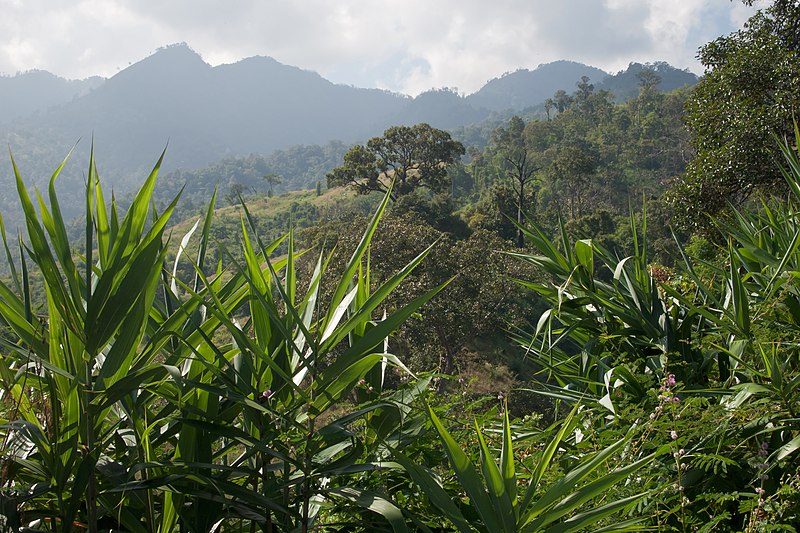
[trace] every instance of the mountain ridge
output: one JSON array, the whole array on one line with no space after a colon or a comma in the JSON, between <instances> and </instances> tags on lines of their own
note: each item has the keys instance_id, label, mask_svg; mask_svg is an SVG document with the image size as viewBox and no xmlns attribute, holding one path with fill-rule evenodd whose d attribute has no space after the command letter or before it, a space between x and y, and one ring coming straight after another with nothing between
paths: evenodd
<instances>
[{"instance_id":1,"label":"mountain ridge","mask_svg":"<svg viewBox=\"0 0 800 533\"><path fill-rule=\"evenodd\" d=\"M315 72L288 65L268 56L255 56L232 63L212 66L186 44L167 46L107 79L66 80L48 73L0 78L0 93L13 93L18 112L7 109L11 104L0 99L0 134L12 149L16 160L36 184L42 184L79 138L94 140L78 144L72 160L85 161L95 143L99 169L107 176L105 182L124 195L151 169L147 166L169 144L169 151L161 171L200 168L227 157L270 153L299 145L324 145L333 141L356 143L380 134L390 126L426 122L441 129L455 129L482 122L493 115L534 110L558 88L571 94L581 76L588 76L598 90L611 79L629 91L637 90L633 71L613 74L571 61L550 62L532 70L522 69L491 80L478 91L464 97L448 89L432 89L414 97L388 91L335 84ZM63 171L62 186L79 192L85 169L71 161ZM49 89L21 91L14 88L39 79L47 81ZM678 69L657 62L658 75L665 80ZM0 165L0 183L14 183L8 165ZM43 94L37 108L24 96Z\"/></svg>"}]
</instances>

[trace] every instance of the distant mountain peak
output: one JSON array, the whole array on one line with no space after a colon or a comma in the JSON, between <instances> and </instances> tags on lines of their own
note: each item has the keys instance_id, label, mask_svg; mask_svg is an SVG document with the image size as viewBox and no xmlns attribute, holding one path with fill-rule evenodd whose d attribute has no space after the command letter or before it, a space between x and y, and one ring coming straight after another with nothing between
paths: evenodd
<instances>
[{"instance_id":1,"label":"distant mountain peak","mask_svg":"<svg viewBox=\"0 0 800 533\"><path fill-rule=\"evenodd\" d=\"M227 70L231 69L242 70L291 73L302 74L323 80L324 78L316 72L285 64L270 56L257 55L241 59L233 63L217 65L214 69L221 70Z\"/></svg>"},{"instance_id":2,"label":"distant mountain peak","mask_svg":"<svg viewBox=\"0 0 800 533\"><path fill-rule=\"evenodd\" d=\"M237 65L242 64L254 64L258 65L281 66L287 66L274 58L270 56L258 55L247 57L233 63Z\"/></svg>"},{"instance_id":3,"label":"distant mountain peak","mask_svg":"<svg viewBox=\"0 0 800 533\"><path fill-rule=\"evenodd\" d=\"M594 67L589 66L585 64L572 60L557 60L551 62L543 63L539 64L534 70L546 69L551 68L573 67L582 68L589 68L593 71L597 71L601 72L606 75L609 74L601 69Z\"/></svg>"},{"instance_id":4,"label":"distant mountain peak","mask_svg":"<svg viewBox=\"0 0 800 533\"><path fill-rule=\"evenodd\" d=\"M562 89L572 92L577 81L583 76L588 76L593 82L600 82L609 75L603 70L573 61L561 60L545 64L541 64L532 70L522 68L491 80L478 91L466 98L473 106L485 108L494 111L503 111L509 109L520 110L540 104L558 90Z\"/></svg>"},{"instance_id":5,"label":"distant mountain peak","mask_svg":"<svg viewBox=\"0 0 800 533\"><path fill-rule=\"evenodd\" d=\"M193 49L185 42L175 43L158 48L150 57L159 56L163 57L168 56L175 57L190 58L194 60L197 59L204 62L200 54Z\"/></svg>"},{"instance_id":6,"label":"distant mountain peak","mask_svg":"<svg viewBox=\"0 0 800 533\"><path fill-rule=\"evenodd\" d=\"M697 83L698 77L687 70L678 69L663 61L645 63L631 62L626 69L605 78L597 88L611 92L614 96L616 101L624 101L637 95L639 91L639 81L636 75L646 69L651 69L661 78L657 88L662 91L668 92L684 86L691 86Z\"/></svg>"},{"instance_id":7,"label":"distant mountain peak","mask_svg":"<svg viewBox=\"0 0 800 533\"><path fill-rule=\"evenodd\" d=\"M124 69L108 80L111 81L133 77L151 77L155 80L185 75L202 71L210 70L211 66L203 60L201 56L186 43L176 43L158 49L149 56Z\"/></svg>"}]
</instances>

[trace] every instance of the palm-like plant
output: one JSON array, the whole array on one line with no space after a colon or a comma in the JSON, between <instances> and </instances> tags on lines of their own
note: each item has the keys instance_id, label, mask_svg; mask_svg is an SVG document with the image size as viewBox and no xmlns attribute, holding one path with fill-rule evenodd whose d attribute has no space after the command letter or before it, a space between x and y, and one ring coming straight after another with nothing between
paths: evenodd
<instances>
[{"instance_id":1,"label":"palm-like plant","mask_svg":"<svg viewBox=\"0 0 800 533\"><path fill-rule=\"evenodd\" d=\"M648 266L646 252L646 218L643 213L642 231L638 233L633 213L631 220L635 253L623 259L591 240L572 241L561 224L560 242L556 243L535 227L523 229L537 253L513 253L515 257L533 265L550 278L550 283L518 282L542 295L552 307L540 317L534 332L517 332L512 335L531 358L544 369L545 393L572 403L583 400L599 401L613 412L612 397L616 386L628 396L640 400L648 389L635 375L646 368L660 377L670 358L678 359L699 372L709 365L708 355L691 342L695 330L704 327L704 316L695 310L667 302Z\"/></svg>"},{"instance_id":2,"label":"palm-like plant","mask_svg":"<svg viewBox=\"0 0 800 533\"><path fill-rule=\"evenodd\" d=\"M687 406L719 401L720 410L730 419L691 443L683 441L680 449L690 449L693 457L681 459L688 473L682 475L679 511L701 491L733 493L732 482L741 490L754 481L708 470L709 458L726 461L750 475L741 450L758 441L773 451L760 467L774 469L769 475L778 478L787 471L784 461L800 449L797 419L800 408L800 365L797 347L800 318L800 294L796 285L800 263L800 226L796 210L800 196L800 162L796 147L800 140L800 131L796 131L794 145L780 143L786 163L784 173L791 193L788 199L767 200L746 209L733 209L731 218L715 222L729 245L720 250L721 261L699 262L683 251L682 282L657 282L647 262L642 241L634 230L635 254L620 260L590 241L571 242L563 231L559 247L534 227L527 234L537 253L517 255L551 275L552 285L522 282L545 296L553 308L541 318L534 333L519 333L516 340L548 371L545 393L570 402L595 402L613 411L620 392L641 406L647 405L647 389L640 385L661 377L667 368L686 385L677 401L688 399ZM599 268L612 278L607 282L595 278ZM679 433L672 431L672 446L676 445Z\"/></svg>"},{"instance_id":3,"label":"palm-like plant","mask_svg":"<svg viewBox=\"0 0 800 533\"><path fill-rule=\"evenodd\" d=\"M72 531L74 523L84 524L89 531L97 531L100 517L111 513L120 499L105 493L118 474L113 461L127 453L126 432L137 423L136 395L141 385L157 373L152 351L140 350L148 324L148 311L154 303L164 254L163 234L175 201L146 228L147 212L160 160L129 208L126 216L119 221L114 200L108 210L92 157L90 161L86 194L85 256L81 266L72 252L55 190L55 181L62 166L53 174L49 186L50 208L37 192L40 216L36 212L15 165L17 188L24 212L29 244L20 244L22 276L12 269L13 288L0 283L0 314L8 330L3 342L9 352L0 363L4 400L13 406L3 428L6 469L13 491L15 510L24 510L27 521L41 518L55 530ZM46 315L36 316L31 301L25 251L43 278L46 296ZM15 511L8 520L20 524L23 520ZM127 509L120 509L120 519Z\"/></svg>"},{"instance_id":4,"label":"palm-like plant","mask_svg":"<svg viewBox=\"0 0 800 533\"><path fill-rule=\"evenodd\" d=\"M610 488L624 481L653 459L652 455L641 458L623 467L598 475L598 471L611 457L622 451L629 439L625 436L597 453L582 457L578 464L549 486L543 487L545 475L560 448L575 429L578 422L577 408L564 420L533 466L524 491L518 493L518 485L521 481L514 455L511 428L507 410L504 414L501 449L499 459L494 457L480 429L476 423L476 433L480 450L480 474L467 455L450 434L432 409L428 407L429 417L442 443L463 492L476 512L479 520L467 520L461 509L442 486L437 476L427 468L416 464L400 452L395 452L396 459L423 490L432 504L462 533L474 533L478 531L527 532L566 532L582 531L591 526L599 527L595 531L637 531L641 520L636 518L626 519L604 527L596 526L609 516L631 506L647 493L645 492L614 500L603 499Z\"/></svg>"},{"instance_id":5,"label":"palm-like plant","mask_svg":"<svg viewBox=\"0 0 800 533\"><path fill-rule=\"evenodd\" d=\"M198 348L186 341L184 357L189 358L182 389L191 392L188 396L177 390L163 395L181 411L184 423L191 419L192 431L181 433L172 463L193 463L176 478L164 471L158 483L169 482L175 495L167 500L161 528L166 531L177 524L187 503L178 493L198 495L192 508L208 513L208 501L215 498L209 487L229 487L225 492L241 491L237 502L246 517L281 530L309 529L324 500L367 501L396 525L402 524L399 510L377 494L366 494L335 482L338 475L373 470L382 465L365 460L365 441L358 441L349 426L352 421L363 417L373 435L373 445L389 435L397 423L398 406L379 398L387 365L402 367L402 363L385 349L385 340L398 325L444 287L436 288L376 322L372 316L390 293L426 256L429 249L371 293L368 266L365 260L369 244L388 201L387 195L334 287L332 299L323 312L318 299L329 259L320 255L306 293L301 298L297 291L294 244L290 234L286 259L274 263L269 257L280 241L265 246L242 226L244 264L235 269L250 310L249 322L242 327L230 317L232 309L222 301L208 301L207 308L233 340L230 345L216 346L209 341L210 331L197 336ZM343 417L331 417L326 414L355 389L361 390L361 404ZM197 527L214 528L231 510L222 508ZM207 295L215 296L214 281L204 280ZM245 493L254 496L249 503L242 497Z\"/></svg>"},{"instance_id":6,"label":"palm-like plant","mask_svg":"<svg viewBox=\"0 0 800 533\"><path fill-rule=\"evenodd\" d=\"M299 296L292 235L265 245L242 225L243 264L223 270L221 259L210 277L205 266L214 203L213 198L203 221L193 284L176 279L177 263L199 223L182 239L173 270L166 268L165 227L177 200L146 223L160 160L121 221L116 203L106 204L92 157L87 181L85 254L77 257L71 248L55 191L56 171L49 184L50 208L40 196L38 215L17 171L17 181L30 243L20 245L20 269L16 267L3 232L5 249L12 269L11 284L0 283L0 315L7 329L1 341L7 353L0 361L3 454L2 515L11 530L35 524L50 530L121 528L130 531L249 531L256 526L268 531L309 530L324 502L350 501L383 515L398 529L405 528L399 510L383 497L350 486L340 478L377 468L382 458L371 452L395 431L407 410L397 399L380 395L387 365L403 366L384 346L391 331L441 289L437 287L380 320L373 319L388 295L425 258L426 251L372 292L367 251L389 197L382 203L340 278L334 280L333 297L326 308L318 300L329 258L321 254L305 295ZM43 279L47 303L42 315L32 305L27 256ZM358 404L336 417L328 412L356 389L361 390ZM369 428L369 439L355 435L351 425L363 419ZM278 261L270 257L281 242L288 242L288 254ZM246 306L250 314L243 325L237 320Z\"/></svg>"}]
</instances>

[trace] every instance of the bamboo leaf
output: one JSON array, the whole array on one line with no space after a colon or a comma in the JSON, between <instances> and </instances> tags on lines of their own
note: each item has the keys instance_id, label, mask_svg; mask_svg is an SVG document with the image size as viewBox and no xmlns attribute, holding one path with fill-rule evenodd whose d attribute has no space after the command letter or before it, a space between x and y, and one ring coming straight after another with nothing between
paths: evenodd
<instances>
[{"instance_id":1,"label":"bamboo leaf","mask_svg":"<svg viewBox=\"0 0 800 533\"><path fill-rule=\"evenodd\" d=\"M392 186L390 185L389 189L385 195L381 203L374 214L372 219L361 239L345 269L334 292L329 306L330 310L336 310L347 292L354 274L361 264L361 260L368 247L391 197ZM328 324L332 318L329 310L329 314L324 317L322 321L322 329L326 330Z\"/></svg>"},{"instance_id":2,"label":"bamboo leaf","mask_svg":"<svg viewBox=\"0 0 800 533\"><path fill-rule=\"evenodd\" d=\"M505 491L516 513L517 499L517 483L513 450L511 430L507 406L504 411L503 440L500 459L500 467L505 486Z\"/></svg>"},{"instance_id":3,"label":"bamboo leaf","mask_svg":"<svg viewBox=\"0 0 800 533\"><path fill-rule=\"evenodd\" d=\"M480 477L467 456L445 428L430 406L426 406L429 417L439 435L452 466L461 485L480 516L485 528L489 531L502 531L502 523L485 490Z\"/></svg>"},{"instance_id":4,"label":"bamboo leaf","mask_svg":"<svg viewBox=\"0 0 800 533\"><path fill-rule=\"evenodd\" d=\"M481 469L489 497L491 500L496 514L502 523L503 531L516 531L516 515L512 500L510 495L507 491L505 480L494 460L476 421L475 426L480 452Z\"/></svg>"},{"instance_id":5,"label":"bamboo leaf","mask_svg":"<svg viewBox=\"0 0 800 533\"><path fill-rule=\"evenodd\" d=\"M343 498L353 502L362 507L383 516L389 523L395 533L400 533L408 531L402 513L398 507L393 504L387 499L373 492L351 487L341 487L343 488L328 489L327 494Z\"/></svg>"},{"instance_id":6,"label":"bamboo leaf","mask_svg":"<svg viewBox=\"0 0 800 533\"><path fill-rule=\"evenodd\" d=\"M425 494L434 506L438 508L456 527L462 533L474 533L477 531L463 515L447 493L440 484L427 469L408 458L398 451L392 449L392 453L395 459L411 477L414 482L421 487Z\"/></svg>"}]
</instances>

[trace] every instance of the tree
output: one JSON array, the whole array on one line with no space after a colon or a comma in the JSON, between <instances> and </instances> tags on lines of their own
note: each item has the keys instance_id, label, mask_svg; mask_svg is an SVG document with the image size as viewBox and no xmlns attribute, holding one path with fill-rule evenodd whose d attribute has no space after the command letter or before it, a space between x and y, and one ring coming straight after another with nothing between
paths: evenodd
<instances>
[{"instance_id":1,"label":"tree","mask_svg":"<svg viewBox=\"0 0 800 533\"><path fill-rule=\"evenodd\" d=\"M547 98L544 102L544 107L548 121L551 120L551 115L550 113L552 109L556 108L556 104L554 99L552 98Z\"/></svg>"},{"instance_id":2,"label":"tree","mask_svg":"<svg viewBox=\"0 0 800 533\"><path fill-rule=\"evenodd\" d=\"M654 68L650 66L647 66L639 71L636 75L641 91L648 92L653 90L662 82L662 78L656 72Z\"/></svg>"},{"instance_id":3,"label":"tree","mask_svg":"<svg viewBox=\"0 0 800 533\"><path fill-rule=\"evenodd\" d=\"M228 193L225 197L226 201L231 205L236 205L240 203L240 199L246 195L247 191L247 187L240 183L231 183L228 189Z\"/></svg>"},{"instance_id":4,"label":"tree","mask_svg":"<svg viewBox=\"0 0 800 533\"><path fill-rule=\"evenodd\" d=\"M432 127L424 123L410 127L406 126L398 126L387 129L382 137L376 137L369 140L366 145L356 145L344 154L344 163L327 174L328 186L350 185L360 194L367 194L373 191L386 193L392 180L395 182L391 194L393 200L420 188L427 188L435 193L446 192L449 186L447 168L465 153L464 146L451 138L447 132Z\"/></svg>"},{"instance_id":5,"label":"tree","mask_svg":"<svg viewBox=\"0 0 800 533\"><path fill-rule=\"evenodd\" d=\"M584 75L576 84L577 90L575 96L577 101L581 102L587 100L593 92L594 88L593 84L589 83L590 79L589 77Z\"/></svg>"},{"instance_id":6,"label":"tree","mask_svg":"<svg viewBox=\"0 0 800 533\"><path fill-rule=\"evenodd\" d=\"M550 174L555 181L559 182L566 193L570 219L582 216L584 207L589 197L590 178L596 169L596 163L590 154L579 146L575 145L567 145L560 148L549 169Z\"/></svg>"},{"instance_id":7,"label":"tree","mask_svg":"<svg viewBox=\"0 0 800 533\"><path fill-rule=\"evenodd\" d=\"M689 215L682 222L689 227L704 226L707 214L714 214L744 200L755 191L770 193L783 190L783 177L774 163L775 137L783 138L791 132L793 118L800 110L800 55L796 41L798 33L790 31L800 23L800 10L796 2L777 2L749 19L742 30L708 43L701 50L699 56L706 69L706 74L695 89L686 106L686 120L697 155L672 191L672 200L676 213Z\"/></svg>"},{"instance_id":8,"label":"tree","mask_svg":"<svg viewBox=\"0 0 800 533\"><path fill-rule=\"evenodd\" d=\"M566 93L567 92L561 89L554 93L553 100L558 113L562 113L569 108L572 103L572 97Z\"/></svg>"},{"instance_id":9,"label":"tree","mask_svg":"<svg viewBox=\"0 0 800 533\"><path fill-rule=\"evenodd\" d=\"M268 173L261 178L267 183L268 189L268 196L272 197L273 191L273 187L280 184L283 180L280 176L274 173Z\"/></svg>"},{"instance_id":10,"label":"tree","mask_svg":"<svg viewBox=\"0 0 800 533\"><path fill-rule=\"evenodd\" d=\"M512 180L516 198L517 218L517 223L521 226L524 220L524 215L527 204L527 193L530 185L535 179L534 173L540 169L535 163L531 154L526 146L524 134L525 128L525 123L519 116L513 116L507 128L499 128L493 133L492 142L501 160L501 169ZM520 248L524 246L524 237L522 229L517 228L516 244Z\"/></svg>"},{"instance_id":11,"label":"tree","mask_svg":"<svg viewBox=\"0 0 800 533\"><path fill-rule=\"evenodd\" d=\"M778 34L784 45L791 49L796 51L800 50L800 3L796 0L773 0L769 11L771 16L775 22L778 29ZM756 0L742 0L745 5L752 6Z\"/></svg>"},{"instance_id":12,"label":"tree","mask_svg":"<svg viewBox=\"0 0 800 533\"><path fill-rule=\"evenodd\" d=\"M415 216L407 214L391 215L385 219L371 250L371 260L390 267L416 255L425 243L436 239L437 243L427 261L410 279L407 287L399 287L395 294L397 304L404 304L416 297L411 288L443 283L456 276L438 298L429 302L425 308L419 311L421 320L409 321L397 333L395 342L406 347L409 362L420 368L428 369L435 368L445 374L452 374L464 367L463 352L476 337L494 338L503 325L520 323L524 316L518 296L522 291L510 280L532 273L507 254L500 252L507 244L491 232L478 230L462 240L450 234L440 232Z\"/></svg>"}]
</instances>

